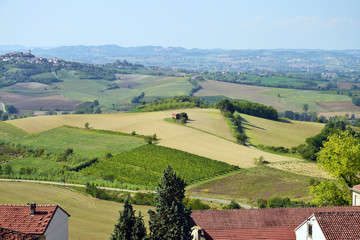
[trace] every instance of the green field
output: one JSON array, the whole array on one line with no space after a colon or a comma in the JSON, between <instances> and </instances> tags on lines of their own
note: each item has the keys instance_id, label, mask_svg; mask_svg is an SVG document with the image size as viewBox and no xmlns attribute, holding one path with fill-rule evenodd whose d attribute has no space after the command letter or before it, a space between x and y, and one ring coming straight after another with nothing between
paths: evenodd
<instances>
[{"instance_id":1,"label":"green field","mask_svg":"<svg viewBox=\"0 0 360 240\"><path fill-rule=\"evenodd\" d=\"M212 198L219 198L238 201L256 206L257 198L282 197L288 197L293 200L308 201L312 199L308 192L309 181L310 177L287 172L264 166L265 167L257 167L249 169L242 169L239 173L221 178L194 186L190 186L187 190L187 194Z\"/></svg>"},{"instance_id":2,"label":"green field","mask_svg":"<svg viewBox=\"0 0 360 240\"><path fill-rule=\"evenodd\" d=\"M293 89L277 88L263 87L240 84L231 83L208 80L200 83L203 88L196 92L195 96L199 97L210 96L226 96L235 99L241 99L263 104L268 106L272 106L282 112L287 110L291 110L296 112L300 112L304 111L302 107L305 103L309 105L309 111L322 112L326 112L330 110L321 107L316 103L327 102L343 102L345 105L352 101L350 97L344 95L326 94L317 91ZM278 97L279 93L281 97Z\"/></svg>"},{"instance_id":3,"label":"green field","mask_svg":"<svg viewBox=\"0 0 360 240\"><path fill-rule=\"evenodd\" d=\"M272 88L268 88L268 90L262 94L270 96L280 102L283 102L292 108L287 110L293 110L301 112L303 111L302 107L304 103L309 105L308 111L312 111L317 112L322 111L326 111L316 103L323 102L334 102L338 101L351 102L351 98L345 95L339 95L322 93L317 91L305 90L288 89ZM278 98L278 94L280 94L280 98Z\"/></svg>"},{"instance_id":4,"label":"green field","mask_svg":"<svg viewBox=\"0 0 360 240\"><path fill-rule=\"evenodd\" d=\"M75 153L88 157L104 157L106 152L109 152L115 154L132 149L145 144L145 142L142 138L101 133L92 131L87 131L84 129L77 129L65 127L60 127L36 134L30 135L9 124L3 123L0 126L0 133L3 137L2 138L16 144L18 143L24 146L28 146L34 148L42 148L50 150L54 152L62 152L69 148L73 148Z\"/></svg>"},{"instance_id":5,"label":"green field","mask_svg":"<svg viewBox=\"0 0 360 240\"><path fill-rule=\"evenodd\" d=\"M69 240L76 240L84 239L91 240L99 240L108 239L113 231L114 225L119 217L118 211L123 209L123 204L101 200L78 193L70 190L52 186L33 183L7 182L0 182L0 204L26 204L31 202L35 202L38 204L57 204L59 205L70 214L69 223ZM146 206L139 206L133 205L134 209L141 212L144 217L145 224L147 224L149 218L147 212L152 207Z\"/></svg>"},{"instance_id":6,"label":"green field","mask_svg":"<svg viewBox=\"0 0 360 240\"><path fill-rule=\"evenodd\" d=\"M311 137L319 133L324 128L324 124L310 122L296 121L277 121L269 120L248 115L244 114L240 114L242 121L242 125L246 135L248 136L248 141L253 144L256 145L277 146L278 147L282 146L288 148L294 147L299 145L305 143L306 138Z\"/></svg>"},{"instance_id":7,"label":"green field","mask_svg":"<svg viewBox=\"0 0 360 240\"><path fill-rule=\"evenodd\" d=\"M83 101L92 101L96 99L99 101L104 110L110 110L112 105L112 104L127 103L131 103L131 99L144 91L145 96L168 97L178 95L187 95L193 86L187 81L187 78L179 77L171 77L163 78L156 76L151 76L132 80L130 77L129 84L136 83L136 86L131 88L125 87L121 87L116 89L106 90L109 84L113 83L113 81L85 79L79 79L79 76L73 73L64 71L60 74L63 81L55 84L60 88L59 93L69 99ZM117 79L116 83L121 83L121 81ZM123 80L126 84L127 81Z\"/></svg>"},{"instance_id":8,"label":"green field","mask_svg":"<svg viewBox=\"0 0 360 240\"><path fill-rule=\"evenodd\" d=\"M36 169L36 171L40 172L44 172L52 170L57 170L61 168L63 164L62 163L47 159L41 158L29 157L25 157L27 158L23 158L12 161L11 161L6 165L10 165L14 171L15 172L19 172L21 168L28 167Z\"/></svg>"}]
</instances>

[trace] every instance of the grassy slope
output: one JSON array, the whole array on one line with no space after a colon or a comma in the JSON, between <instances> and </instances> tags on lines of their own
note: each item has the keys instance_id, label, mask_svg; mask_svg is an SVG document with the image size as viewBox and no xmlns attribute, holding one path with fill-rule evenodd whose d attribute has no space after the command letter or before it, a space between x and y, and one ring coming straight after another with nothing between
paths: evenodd
<instances>
[{"instance_id":1,"label":"grassy slope","mask_svg":"<svg viewBox=\"0 0 360 240\"><path fill-rule=\"evenodd\" d=\"M258 198L281 197L288 197L294 200L300 200L307 201L311 200L311 196L310 196L307 188L310 177L291 173L267 167L257 167L249 169L244 169L237 174L218 179L201 184L189 187L186 194L208 197L229 199L251 204L251 205L256 206L256 202Z\"/></svg>"},{"instance_id":2,"label":"grassy slope","mask_svg":"<svg viewBox=\"0 0 360 240\"><path fill-rule=\"evenodd\" d=\"M260 151L256 149L252 149L209 134L205 132L164 121L164 119L170 117L173 111L165 111L161 112L139 113L113 114L89 115L45 116L14 120L8 122L20 128L33 133L40 132L66 124L81 127L83 127L85 122L88 122L93 129L105 129L129 133L133 131L143 135L153 135L155 132L160 140L158 144L168 147L177 149L224 162L246 168L254 166L253 159L263 155L268 162L299 161L296 159L277 155ZM183 111L187 112L190 118L199 125L207 126L212 126L209 122L216 114L220 115L219 111L212 109L180 109L179 112ZM218 135L217 127L213 128L208 127L208 131ZM202 115L202 117L195 117L198 115Z\"/></svg>"},{"instance_id":3,"label":"grassy slope","mask_svg":"<svg viewBox=\"0 0 360 240\"><path fill-rule=\"evenodd\" d=\"M301 112L303 103L307 103L309 106L309 111L322 111L326 112L327 110L322 108L315 103L320 102L324 102L343 101L347 103L352 100L348 97L343 95L323 94L316 91L275 88L269 88L222 82L212 81L201 82L203 88L196 93L195 96L211 96L222 95L237 99L243 99L272 106L281 111L290 110ZM280 99L277 95L280 94Z\"/></svg>"},{"instance_id":4,"label":"grassy slope","mask_svg":"<svg viewBox=\"0 0 360 240\"><path fill-rule=\"evenodd\" d=\"M187 95L193 86L187 81L187 78L163 78L155 76L148 76L143 78L137 77L131 78L129 77L125 78L127 82L133 82L140 85L133 88L122 87L118 89L106 90L111 81L100 80L80 79L72 72L65 72L63 71L61 76L64 81L56 84L60 89L60 94L69 99L84 101L92 101L96 99L99 100L101 105L105 107L104 110L109 110L112 104L125 103L129 103L133 97L137 96L142 92L144 92L146 96L161 96L168 97L176 95ZM121 80L117 80L116 83L121 83Z\"/></svg>"},{"instance_id":5,"label":"grassy slope","mask_svg":"<svg viewBox=\"0 0 360 240\"><path fill-rule=\"evenodd\" d=\"M0 126L0 134L3 134L3 138L14 143L19 143L26 146L33 146L37 148L43 148L61 152L69 148L73 148L75 153L76 153L91 157L103 157L107 151L115 154L132 149L145 144L144 139L135 137L99 133L78 129L73 129L65 127L60 127L52 129L36 134L29 135L11 125L3 123Z\"/></svg>"},{"instance_id":6,"label":"grassy slope","mask_svg":"<svg viewBox=\"0 0 360 240\"><path fill-rule=\"evenodd\" d=\"M0 204L26 204L31 202L35 202L38 204L58 204L72 216L69 219L69 239L73 240L78 239L98 240L103 239L108 239L119 216L118 211L123 209L123 204L101 200L86 196L69 190L51 186L32 183L8 182L0 182ZM138 211L140 210L145 219L145 223L147 223L149 218L147 212L150 207L146 206L134 206L134 209Z\"/></svg>"},{"instance_id":7,"label":"grassy slope","mask_svg":"<svg viewBox=\"0 0 360 240\"><path fill-rule=\"evenodd\" d=\"M258 145L260 144L270 146L281 146L289 148L296 146L305 142L306 138L313 136L319 133L323 128L324 124L308 122L294 121L285 122L275 121L265 119L247 115L243 114L240 114L243 120L242 123L246 134L249 138L249 141L253 144Z\"/></svg>"}]
</instances>

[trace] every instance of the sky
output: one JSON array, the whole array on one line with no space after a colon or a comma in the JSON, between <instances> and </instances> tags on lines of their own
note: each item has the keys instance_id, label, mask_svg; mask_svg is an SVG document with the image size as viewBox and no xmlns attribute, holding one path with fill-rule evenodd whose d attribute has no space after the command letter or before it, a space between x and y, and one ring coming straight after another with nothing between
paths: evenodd
<instances>
[{"instance_id":1,"label":"sky","mask_svg":"<svg viewBox=\"0 0 360 240\"><path fill-rule=\"evenodd\" d=\"M0 0L0 45L21 45L31 47L48 47L82 45L97 45L114 44L124 47L149 46L176 47L210 49L218 48L227 49L323 49L330 50L353 49L360 49L360 0L224 0L100 0Z\"/></svg>"}]
</instances>

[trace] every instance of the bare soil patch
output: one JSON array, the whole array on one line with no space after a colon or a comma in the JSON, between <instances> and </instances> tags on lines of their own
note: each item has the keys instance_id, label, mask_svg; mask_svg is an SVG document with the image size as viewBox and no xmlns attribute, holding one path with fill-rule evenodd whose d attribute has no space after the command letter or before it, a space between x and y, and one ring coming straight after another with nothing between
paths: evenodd
<instances>
[{"instance_id":1,"label":"bare soil patch","mask_svg":"<svg viewBox=\"0 0 360 240\"><path fill-rule=\"evenodd\" d=\"M320 102L316 104L325 109L331 112L344 112L348 111L353 112L360 112L360 107L353 104L352 102L348 101L335 101L331 102Z\"/></svg>"},{"instance_id":2,"label":"bare soil patch","mask_svg":"<svg viewBox=\"0 0 360 240\"><path fill-rule=\"evenodd\" d=\"M356 118L360 118L360 112L353 112L347 111L349 112L319 112L318 115L319 116L323 115L324 116L327 118L337 116L345 116L347 113L349 117L353 114L354 114Z\"/></svg>"},{"instance_id":3,"label":"bare soil patch","mask_svg":"<svg viewBox=\"0 0 360 240\"><path fill-rule=\"evenodd\" d=\"M36 96L30 97L19 94L0 91L1 101L2 102L13 105L17 108L21 110L34 110L38 109L47 110L52 110L56 108L60 110L65 110L70 111L74 110L75 106L82 101L71 100L67 99L61 95L57 93L53 93L43 94Z\"/></svg>"},{"instance_id":4,"label":"bare soil patch","mask_svg":"<svg viewBox=\"0 0 360 240\"><path fill-rule=\"evenodd\" d=\"M17 83L13 85L8 87L8 89L17 90L31 90L40 91L49 90L50 86L45 84L34 82L27 82L23 83Z\"/></svg>"},{"instance_id":5,"label":"bare soil patch","mask_svg":"<svg viewBox=\"0 0 360 240\"><path fill-rule=\"evenodd\" d=\"M360 83L338 83L338 86L343 89L347 89L347 90L351 89L351 86L354 85L355 85L359 87L360 85Z\"/></svg>"}]
</instances>

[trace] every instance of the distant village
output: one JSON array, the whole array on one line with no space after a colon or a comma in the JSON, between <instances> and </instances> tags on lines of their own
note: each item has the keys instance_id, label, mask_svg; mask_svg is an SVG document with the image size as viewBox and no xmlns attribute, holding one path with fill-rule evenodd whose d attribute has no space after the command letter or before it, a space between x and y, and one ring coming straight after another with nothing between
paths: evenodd
<instances>
[{"instance_id":1,"label":"distant village","mask_svg":"<svg viewBox=\"0 0 360 240\"><path fill-rule=\"evenodd\" d=\"M65 66L66 65L65 61L59 59L55 57L56 58L49 58L39 57L35 57L31 52L31 50L27 50L29 51L25 53L21 52L14 52L8 53L4 55L0 55L0 61L5 62L15 62L13 63L22 62L36 63L39 64L52 63L55 65L61 65Z\"/></svg>"}]
</instances>

